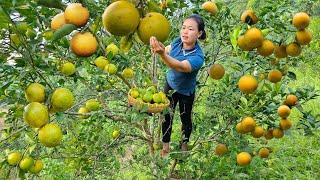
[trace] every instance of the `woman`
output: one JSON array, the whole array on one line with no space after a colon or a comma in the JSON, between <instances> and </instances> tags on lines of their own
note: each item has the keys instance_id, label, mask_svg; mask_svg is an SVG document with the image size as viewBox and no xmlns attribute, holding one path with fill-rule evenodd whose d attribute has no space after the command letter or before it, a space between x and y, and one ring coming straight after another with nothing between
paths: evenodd
<instances>
[{"instance_id":1,"label":"woman","mask_svg":"<svg viewBox=\"0 0 320 180\"><path fill-rule=\"evenodd\" d=\"M183 141L181 147L182 151L187 151L188 144L192 129L192 120L191 114L195 95L196 79L199 70L204 62L204 56L201 48L198 43L198 39L202 40L206 38L206 34L204 28L204 22L200 15L192 15L184 20L180 33L180 37L176 38L168 47L166 47L154 37L149 38L152 52L159 54L162 60L170 69L166 76L166 83L163 91L167 94L170 89L176 91L169 97L172 112L165 115L165 120L162 124L162 136L163 148L161 152L161 156L167 156L170 150L170 146L169 144L171 135L174 110L179 101L180 116L182 123L182 127Z\"/></svg>"}]
</instances>

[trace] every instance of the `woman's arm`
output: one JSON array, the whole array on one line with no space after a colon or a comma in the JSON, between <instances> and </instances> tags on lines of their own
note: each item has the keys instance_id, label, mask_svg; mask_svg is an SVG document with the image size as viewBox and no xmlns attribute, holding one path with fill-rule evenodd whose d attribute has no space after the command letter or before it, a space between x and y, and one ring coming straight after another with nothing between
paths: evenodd
<instances>
[{"instance_id":1,"label":"woman's arm","mask_svg":"<svg viewBox=\"0 0 320 180\"><path fill-rule=\"evenodd\" d=\"M190 64L187 60L179 61L169 55L165 53L163 54L160 55L160 56L164 63L171 68L177 70L175 71L184 72L191 72L192 68L191 70L191 66Z\"/></svg>"},{"instance_id":2,"label":"woman's arm","mask_svg":"<svg viewBox=\"0 0 320 180\"><path fill-rule=\"evenodd\" d=\"M169 55L170 50L168 53L169 48L167 48L160 42L154 37L151 37L150 40L150 44L154 53L158 53L165 64L171 68L181 72L191 72L191 66L189 62L187 60L179 61ZM171 47L170 45L170 49L171 51Z\"/></svg>"}]
</instances>

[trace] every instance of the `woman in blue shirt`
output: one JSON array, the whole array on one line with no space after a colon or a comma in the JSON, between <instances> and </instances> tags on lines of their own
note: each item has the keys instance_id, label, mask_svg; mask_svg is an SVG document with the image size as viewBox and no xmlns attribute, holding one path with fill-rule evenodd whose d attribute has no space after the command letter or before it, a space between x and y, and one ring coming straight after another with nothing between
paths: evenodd
<instances>
[{"instance_id":1,"label":"woman in blue shirt","mask_svg":"<svg viewBox=\"0 0 320 180\"><path fill-rule=\"evenodd\" d=\"M176 38L170 45L166 47L154 37L149 38L152 52L159 54L163 62L170 68L166 76L166 83L164 89L164 91L167 95L169 90L174 90L174 93L169 97L171 112L165 115L165 120L162 124L162 136L163 148L161 152L161 156L166 156L170 150L170 146L169 144L171 135L174 110L179 101L180 116L182 123L182 127L183 141L181 147L182 151L187 151L188 144L192 129L192 109L195 95L196 79L199 70L202 66L204 62L204 56L201 48L198 43L198 39L202 40L206 38L206 34L204 28L204 22L201 16L194 14L185 19L180 30L180 37Z\"/></svg>"}]
</instances>

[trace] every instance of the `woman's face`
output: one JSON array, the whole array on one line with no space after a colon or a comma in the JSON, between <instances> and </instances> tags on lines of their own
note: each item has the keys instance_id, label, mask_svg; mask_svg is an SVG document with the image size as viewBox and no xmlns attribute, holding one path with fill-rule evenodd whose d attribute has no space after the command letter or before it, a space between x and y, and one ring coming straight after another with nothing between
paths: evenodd
<instances>
[{"instance_id":1,"label":"woman's face","mask_svg":"<svg viewBox=\"0 0 320 180\"><path fill-rule=\"evenodd\" d=\"M194 44L201 35L202 32L199 32L198 27L198 25L196 21L190 18L191 19L186 19L183 23L182 27L180 31L180 33L181 39L184 44L190 45Z\"/></svg>"}]
</instances>

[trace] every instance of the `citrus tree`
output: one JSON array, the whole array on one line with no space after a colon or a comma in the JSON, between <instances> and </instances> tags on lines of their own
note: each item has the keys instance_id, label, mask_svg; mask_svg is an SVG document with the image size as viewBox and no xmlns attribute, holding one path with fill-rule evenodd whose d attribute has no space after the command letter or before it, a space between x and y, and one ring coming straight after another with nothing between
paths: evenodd
<instances>
[{"instance_id":1,"label":"citrus tree","mask_svg":"<svg viewBox=\"0 0 320 180\"><path fill-rule=\"evenodd\" d=\"M311 0L303 0L296 3L292 1L258 1L252 0L244 2L232 1L157 1L153 0L101 1L84 0L78 1L40 0L32 1L18 0L10 2L3 2L0 7L1 49L0 57L1 65L0 69L1 85L0 93L1 107L1 132L0 175L8 178L43 177L68 178L83 177L110 178L123 177L123 172L133 169L128 177L164 178L178 176L182 178L191 177L199 178L240 177L247 174L253 177L261 177L254 174L255 168L266 166L266 159L273 150L267 143L291 134L289 129L293 126L290 115L293 108L304 114L296 126L303 129L306 135L312 135L320 126L316 115L304 110L303 104L317 97L318 93L315 88L307 85L296 89L289 88L288 83L296 79L296 75L289 69L318 56L307 49L319 50L319 44L313 39L320 39L315 25L319 20L319 4ZM167 45L179 35L180 25L185 17L196 12L205 19L207 39L200 43L205 53L205 64L199 71L193 117L193 133L187 152L180 152L181 138L180 129L177 123L173 126L172 150L168 157L161 158L158 151L161 147L161 123L164 119L162 114L170 111L166 95L162 92L167 68L158 57L150 52L149 39L152 35Z\"/></svg>"}]
</instances>

